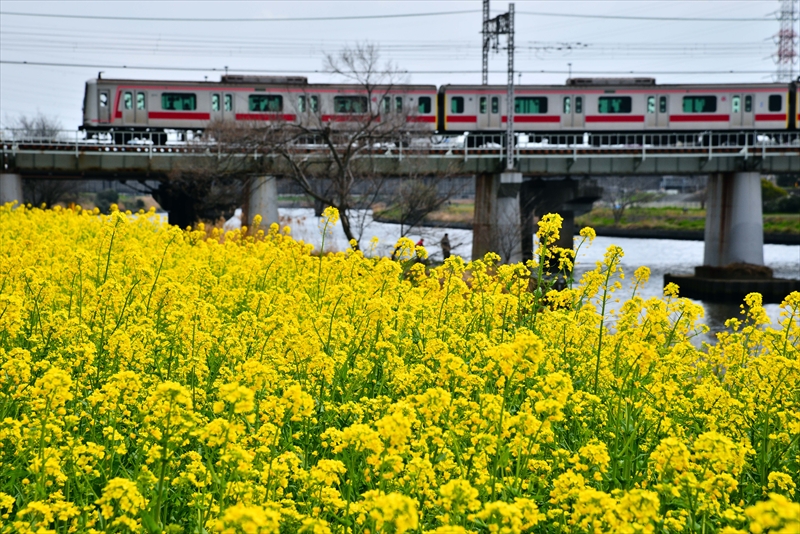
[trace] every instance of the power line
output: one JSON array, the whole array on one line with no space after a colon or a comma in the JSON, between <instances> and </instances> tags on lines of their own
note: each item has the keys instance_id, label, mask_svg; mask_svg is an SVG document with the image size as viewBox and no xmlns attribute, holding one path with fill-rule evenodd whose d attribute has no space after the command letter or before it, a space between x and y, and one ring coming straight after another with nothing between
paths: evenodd
<instances>
[{"instance_id":1,"label":"power line","mask_svg":"<svg viewBox=\"0 0 800 534\"><path fill-rule=\"evenodd\" d=\"M0 60L0 64L80 68L102 68L128 70L186 71L193 72L263 73L268 74L332 74L323 70L281 70L218 68L149 66L133 65L113 65L43 62L14 61ZM577 70L573 69L571 74L587 74L596 75L600 74L635 75L679 75L714 75L737 74L770 74L772 70L724 70L710 71L706 70L688 71L645 71L623 70L616 71L608 70ZM471 74L480 73L480 70L469 69L467 70L404 70L400 73L411 74ZM569 70L519 70L524 74L567 74ZM504 70L489 72L495 74L507 72Z\"/></svg>"},{"instance_id":2,"label":"power line","mask_svg":"<svg viewBox=\"0 0 800 534\"><path fill-rule=\"evenodd\" d=\"M479 12L475 10L462 10L458 11L452 11L374 15L331 16L325 17L299 17L265 18L254 17L242 18L199 18L177 17L144 17L122 16L88 15L53 14L21 12L0 11L0 15L48 18L97 20L142 21L157 22L270 22L296 22L319 21L354 20L421 17L468 14Z\"/></svg>"},{"instance_id":3,"label":"power line","mask_svg":"<svg viewBox=\"0 0 800 534\"><path fill-rule=\"evenodd\" d=\"M0 11L0 15L45 18L134 21L165 22L294 22L321 21L352 20L386 19L471 14L481 13L480 9L452 11L374 15L352 15L321 17L289 17L267 18L262 17L234 18L162 17L149 17L59 14ZM664 22L774 22L774 18L767 17L757 18L701 17L673 17L585 14L542 12L520 11L515 14L548 17L618 20L663 21Z\"/></svg>"},{"instance_id":4,"label":"power line","mask_svg":"<svg viewBox=\"0 0 800 534\"><path fill-rule=\"evenodd\" d=\"M598 19L627 20L660 21L667 22L775 22L774 18L765 17L761 18L718 18L712 17L708 18L696 17L667 17L645 16L604 15L561 13L534 12L526 11L520 11L516 14L537 16L571 18Z\"/></svg>"}]
</instances>

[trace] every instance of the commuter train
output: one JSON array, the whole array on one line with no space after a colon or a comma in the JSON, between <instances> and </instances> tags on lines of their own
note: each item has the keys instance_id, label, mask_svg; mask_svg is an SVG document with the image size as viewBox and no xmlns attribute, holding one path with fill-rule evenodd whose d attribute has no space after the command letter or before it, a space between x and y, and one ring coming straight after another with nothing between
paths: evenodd
<instances>
[{"instance_id":1,"label":"commuter train","mask_svg":"<svg viewBox=\"0 0 800 534\"><path fill-rule=\"evenodd\" d=\"M347 126L370 112L379 114L381 121L399 120L415 131L436 133L498 133L506 130L507 88L497 85L419 85L378 86L369 94L363 86L351 84L309 84L305 77L277 77L224 75L219 82L158 81L93 79L86 82L83 129L91 131L110 131L118 135L128 132L163 132L167 130L203 130L213 121L287 121L312 127L337 122ZM546 133L611 132L659 132L729 130L779 131L796 130L800 124L800 80L787 84L725 84L657 85L653 78L571 78L563 85L520 85L515 88L513 130L520 132Z\"/></svg>"}]
</instances>

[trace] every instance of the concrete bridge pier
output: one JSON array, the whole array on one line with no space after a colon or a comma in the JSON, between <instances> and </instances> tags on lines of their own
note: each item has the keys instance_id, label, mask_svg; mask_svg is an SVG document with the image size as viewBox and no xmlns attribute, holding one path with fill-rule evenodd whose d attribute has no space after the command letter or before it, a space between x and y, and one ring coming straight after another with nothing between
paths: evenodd
<instances>
[{"instance_id":1,"label":"concrete bridge pier","mask_svg":"<svg viewBox=\"0 0 800 534\"><path fill-rule=\"evenodd\" d=\"M253 217L258 214L262 217L261 227L266 230L273 223L279 223L277 196L277 179L273 176L257 176L247 182L245 202L245 218L242 223L248 226L252 225Z\"/></svg>"},{"instance_id":2,"label":"concrete bridge pier","mask_svg":"<svg viewBox=\"0 0 800 534\"><path fill-rule=\"evenodd\" d=\"M18 174L0 174L0 205L10 202L16 201L20 204L23 204L23 199L22 176Z\"/></svg>"},{"instance_id":3,"label":"concrete bridge pier","mask_svg":"<svg viewBox=\"0 0 800 534\"><path fill-rule=\"evenodd\" d=\"M488 252L496 252L501 256L503 264L521 261L521 232L522 222L520 211L519 193L522 182L522 174L517 172L505 172L501 173L483 173L476 175L475 202L473 229L473 238L472 259L480 259Z\"/></svg>"},{"instance_id":4,"label":"concrete bridge pier","mask_svg":"<svg viewBox=\"0 0 800 534\"><path fill-rule=\"evenodd\" d=\"M756 265L763 265L763 221L760 172L728 172L709 175L707 189L707 210L705 230L704 266L723 267L732 263L746 263Z\"/></svg>"},{"instance_id":5,"label":"concrete bridge pier","mask_svg":"<svg viewBox=\"0 0 800 534\"><path fill-rule=\"evenodd\" d=\"M569 177L555 177L551 178L537 177L523 183L520 194L523 216L523 233L525 237L522 241L522 260L526 261L533 258L533 236L538 229L537 220L547 213L558 213L563 219L559 240L554 244L558 248L573 248L575 231L575 217L590 211L593 203L601 198L602 190L594 180L584 179L576 179Z\"/></svg>"}]
</instances>

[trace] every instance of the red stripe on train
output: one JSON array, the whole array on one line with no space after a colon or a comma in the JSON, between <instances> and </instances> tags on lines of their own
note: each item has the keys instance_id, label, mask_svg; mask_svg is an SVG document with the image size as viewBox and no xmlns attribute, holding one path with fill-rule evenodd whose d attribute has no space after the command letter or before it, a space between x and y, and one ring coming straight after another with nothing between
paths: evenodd
<instances>
[{"instance_id":1,"label":"red stripe on train","mask_svg":"<svg viewBox=\"0 0 800 534\"><path fill-rule=\"evenodd\" d=\"M547 115L539 116L516 115L512 118L514 123L560 123L562 117L558 116L545 116ZM507 116L503 116L501 120L505 124L507 121Z\"/></svg>"},{"instance_id":2,"label":"red stripe on train","mask_svg":"<svg viewBox=\"0 0 800 534\"><path fill-rule=\"evenodd\" d=\"M727 122L730 120L730 116L726 114L689 114L685 115L670 115L668 119L672 122Z\"/></svg>"},{"instance_id":3,"label":"red stripe on train","mask_svg":"<svg viewBox=\"0 0 800 534\"><path fill-rule=\"evenodd\" d=\"M411 117L407 117L407 122L430 123L435 123L436 119L434 116L409 116Z\"/></svg>"},{"instance_id":4,"label":"red stripe on train","mask_svg":"<svg viewBox=\"0 0 800 534\"><path fill-rule=\"evenodd\" d=\"M236 120L247 121L259 121L278 120L293 121L296 119L296 115L290 114L266 113L246 113L238 114L235 114Z\"/></svg>"},{"instance_id":5,"label":"red stripe on train","mask_svg":"<svg viewBox=\"0 0 800 534\"><path fill-rule=\"evenodd\" d=\"M180 111L176 112L160 112L148 112L148 119L159 120L210 120L210 114L201 112L184 112Z\"/></svg>"},{"instance_id":6,"label":"red stripe on train","mask_svg":"<svg viewBox=\"0 0 800 534\"><path fill-rule=\"evenodd\" d=\"M776 114L755 114L755 120L772 121L784 121L787 119L787 115L778 113Z\"/></svg>"},{"instance_id":7,"label":"red stripe on train","mask_svg":"<svg viewBox=\"0 0 800 534\"><path fill-rule=\"evenodd\" d=\"M644 115L603 115L597 116L587 115L585 119L586 123L600 123L604 122L613 123L621 123L644 122Z\"/></svg>"},{"instance_id":8,"label":"red stripe on train","mask_svg":"<svg viewBox=\"0 0 800 534\"><path fill-rule=\"evenodd\" d=\"M445 117L447 122L460 123L473 123L477 122L477 116L457 116L449 115Z\"/></svg>"},{"instance_id":9,"label":"red stripe on train","mask_svg":"<svg viewBox=\"0 0 800 534\"><path fill-rule=\"evenodd\" d=\"M321 115L321 120L324 122L356 122L363 123L369 120L370 116L369 115L349 114L345 114L341 115ZM376 122L380 122L380 117L375 117L374 120Z\"/></svg>"}]
</instances>

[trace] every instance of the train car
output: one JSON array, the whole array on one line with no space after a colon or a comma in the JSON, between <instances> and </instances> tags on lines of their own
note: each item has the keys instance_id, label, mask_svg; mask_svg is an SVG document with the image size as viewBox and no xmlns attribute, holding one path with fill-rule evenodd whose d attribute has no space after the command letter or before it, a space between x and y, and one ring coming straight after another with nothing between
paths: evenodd
<instances>
[{"instance_id":1,"label":"train car","mask_svg":"<svg viewBox=\"0 0 800 534\"><path fill-rule=\"evenodd\" d=\"M791 109L796 107L785 84L664 85L656 85L653 78L628 79L570 79L565 86L541 86L523 85L515 88L514 109L514 130L522 132L634 132L730 130L785 130L798 124ZM507 90L504 86L447 85L439 88L439 100L442 113L439 124L440 129L447 132L500 132L505 130L507 119Z\"/></svg>"},{"instance_id":2,"label":"train car","mask_svg":"<svg viewBox=\"0 0 800 534\"><path fill-rule=\"evenodd\" d=\"M83 128L92 131L113 131L117 137L139 132L162 132L167 129L188 130L203 130L213 121L257 122L266 121L283 121L311 127L320 126L330 122L357 123L370 113L380 113L380 120L406 123L408 129L434 132L436 125L436 85L376 86L369 94L363 86L348 84L309 84L305 77L272 77L225 75L220 82L150 81L136 80L94 79L87 81L83 109Z\"/></svg>"}]
</instances>

